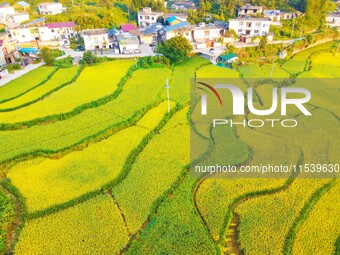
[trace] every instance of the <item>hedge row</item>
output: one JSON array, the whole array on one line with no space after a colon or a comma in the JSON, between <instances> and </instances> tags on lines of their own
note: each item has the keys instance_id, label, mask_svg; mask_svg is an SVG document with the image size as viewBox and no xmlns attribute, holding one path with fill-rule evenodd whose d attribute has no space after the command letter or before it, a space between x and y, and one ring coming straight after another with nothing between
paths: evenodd
<instances>
[{"instance_id":1,"label":"hedge row","mask_svg":"<svg viewBox=\"0 0 340 255\"><path fill-rule=\"evenodd\" d=\"M118 177L111 181L103 185L101 189L89 192L80 196L76 198L61 204L55 205L45 209L27 214L26 219L33 219L45 216L59 211L65 209L69 207L88 200L99 194L105 193L105 190L110 189L121 181L126 177L130 170L132 165L139 154L144 148L152 137L164 126L167 121L174 113L178 109L177 107L170 112L166 114L162 121L159 123L157 127L144 137L142 141L135 149L131 151L126 160L123 168L121 172ZM136 118L124 121L124 123L133 124L137 123L138 121L147 111L156 106L156 104L144 109L143 112L138 114L138 119ZM101 140L106 138L111 134L109 129L109 133L104 134L103 136L99 136L96 140ZM87 142L89 143L82 144L79 146L86 147L91 143Z\"/></svg>"},{"instance_id":2,"label":"hedge row","mask_svg":"<svg viewBox=\"0 0 340 255\"><path fill-rule=\"evenodd\" d=\"M0 170L10 169L14 165L20 162L31 159L41 156L48 157L58 157L68 153L75 150L79 150L84 148L88 146L89 144L101 141L102 140L138 122L144 115L148 111L156 105L159 104L160 100L143 108L133 113L131 117L121 122L112 125L104 129L99 131L96 133L86 137L73 144L66 147L61 148L57 150L48 150L40 149L32 152L28 152L20 154L14 157L0 162Z\"/></svg>"},{"instance_id":3,"label":"hedge row","mask_svg":"<svg viewBox=\"0 0 340 255\"><path fill-rule=\"evenodd\" d=\"M15 186L13 186L9 179L4 179L0 181L0 186L15 197L17 199L16 203L14 203L17 214L19 214L19 220L17 228L15 230L15 238L13 239L11 244L7 252L7 254L11 254L18 239L18 237L23 227L25 222L25 218L27 214L26 200L25 199L20 192ZM20 208L17 207L20 205Z\"/></svg>"},{"instance_id":4,"label":"hedge row","mask_svg":"<svg viewBox=\"0 0 340 255\"><path fill-rule=\"evenodd\" d=\"M308 202L306 202L299 215L295 220L288 233L286 236L285 241L283 248L283 254L286 255L290 255L292 251L293 246L296 235L299 228L303 223L306 219L313 208L314 206L322 195L323 195L333 187L335 183L335 179L333 179L333 180L326 184L315 192L310 198Z\"/></svg>"},{"instance_id":5,"label":"hedge row","mask_svg":"<svg viewBox=\"0 0 340 255\"><path fill-rule=\"evenodd\" d=\"M31 101L24 103L24 104L9 108L4 109L0 109L0 112L7 112L16 110L27 106L39 101L40 100L53 93L61 89L66 86L71 84L76 81L76 80L80 75L83 70L84 70L84 66L80 66L76 73L72 78L72 79L64 83L50 91L49 91L37 98Z\"/></svg>"},{"instance_id":6,"label":"hedge row","mask_svg":"<svg viewBox=\"0 0 340 255\"><path fill-rule=\"evenodd\" d=\"M19 97L40 86L47 82L48 80L52 78L52 77L59 69L60 68L56 68L45 78L47 79L45 79L36 85L21 93L13 97L5 99L0 101L0 103L4 103L10 101Z\"/></svg>"},{"instance_id":7,"label":"hedge row","mask_svg":"<svg viewBox=\"0 0 340 255\"><path fill-rule=\"evenodd\" d=\"M229 224L231 223L235 208L241 201L255 197L267 195L271 195L282 191L285 190L291 185L298 174L299 173L292 173L292 174L282 186L276 188L268 189L246 193L234 199L230 204L227 209L228 209L220 232L221 239L219 241L220 245L224 246L225 238L227 234ZM301 164L303 161L303 153L301 152L298 160L297 165Z\"/></svg>"}]
</instances>

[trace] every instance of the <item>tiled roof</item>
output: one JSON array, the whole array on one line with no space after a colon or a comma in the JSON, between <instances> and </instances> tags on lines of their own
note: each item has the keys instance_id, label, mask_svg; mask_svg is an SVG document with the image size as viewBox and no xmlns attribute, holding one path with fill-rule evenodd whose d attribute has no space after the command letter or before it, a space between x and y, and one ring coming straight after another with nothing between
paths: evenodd
<instances>
[{"instance_id":1,"label":"tiled roof","mask_svg":"<svg viewBox=\"0 0 340 255\"><path fill-rule=\"evenodd\" d=\"M30 5L24 1L20 1L15 4L17 4L23 7L29 7Z\"/></svg>"},{"instance_id":2,"label":"tiled roof","mask_svg":"<svg viewBox=\"0 0 340 255\"><path fill-rule=\"evenodd\" d=\"M56 22L54 23L47 23L46 26L51 29L56 28L60 28L73 27L77 25L73 22Z\"/></svg>"},{"instance_id":3,"label":"tiled roof","mask_svg":"<svg viewBox=\"0 0 340 255\"><path fill-rule=\"evenodd\" d=\"M121 28L123 32L129 32L131 30L136 30L136 26L133 24L124 24L120 26L122 27Z\"/></svg>"},{"instance_id":4,"label":"tiled roof","mask_svg":"<svg viewBox=\"0 0 340 255\"><path fill-rule=\"evenodd\" d=\"M171 26L166 26L162 28L165 32L169 32L183 27L191 25L190 24L190 23L185 21Z\"/></svg>"},{"instance_id":5,"label":"tiled roof","mask_svg":"<svg viewBox=\"0 0 340 255\"><path fill-rule=\"evenodd\" d=\"M156 23L154 24L150 27L143 31L143 34L148 35L146 34L151 34L155 32L163 27L160 23Z\"/></svg>"}]
</instances>

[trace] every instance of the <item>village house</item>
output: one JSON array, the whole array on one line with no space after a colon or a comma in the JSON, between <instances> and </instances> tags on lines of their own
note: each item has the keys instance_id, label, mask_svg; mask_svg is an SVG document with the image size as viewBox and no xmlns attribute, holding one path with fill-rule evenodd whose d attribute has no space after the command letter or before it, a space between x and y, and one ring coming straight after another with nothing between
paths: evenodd
<instances>
[{"instance_id":1,"label":"village house","mask_svg":"<svg viewBox=\"0 0 340 255\"><path fill-rule=\"evenodd\" d=\"M30 20L29 19L29 14L27 13L14 13L16 14L11 14L7 15L7 23L18 24L22 23L22 22Z\"/></svg>"},{"instance_id":2,"label":"village house","mask_svg":"<svg viewBox=\"0 0 340 255\"><path fill-rule=\"evenodd\" d=\"M193 44L194 48L199 49L206 48L210 48L218 46L222 46L221 45L217 40L221 37L221 29L214 24L212 23L207 24L203 23L200 23L199 25L193 28L192 32L192 36L194 40L195 43Z\"/></svg>"},{"instance_id":3,"label":"village house","mask_svg":"<svg viewBox=\"0 0 340 255\"><path fill-rule=\"evenodd\" d=\"M280 14L280 18L283 20L290 20L298 17L298 13L294 12L282 12L281 10Z\"/></svg>"},{"instance_id":4,"label":"village house","mask_svg":"<svg viewBox=\"0 0 340 255\"><path fill-rule=\"evenodd\" d=\"M47 23L46 25L49 30L50 36L50 40L61 40L73 38L76 36L76 32L75 30L76 24L73 22L55 22L53 23Z\"/></svg>"},{"instance_id":5,"label":"village house","mask_svg":"<svg viewBox=\"0 0 340 255\"><path fill-rule=\"evenodd\" d=\"M253 37L254 36L263 36L268 34L271 22L271 20L266 18L253 18L249 17L245 18L229 19L229 30L234 30L238 36L244 35Z\"/></svg>"},{"instance_id":6,"label":"village house","mask_svg":"<svg viewBox=\"0 0 340 255\"><path fill-rule=\"evenodd\" d=\"M195 4L194 2L188 1L177 1L179 2L174 2L171 6L172 9L174 10L187 11L191 9L196 9Z\"/></svg>"},{"instance_id":7,"label":"village house","mask_svg":"<svg viewBox=\"0 0 340 255\"><path fill-rule=\"evenodd\" d=\"M54 15L59 14L65 11L67 9L63 7L62 3L54 2L44 2L46 3L41 3L38 5L39 13L42 15Z\"/></svg>"},{"instance_id":8,"label":"village house","mask_svg":"<svg viewBox=\"0 0 340 255\"><path fill-rule=\"evenodd\" d=\"M18 1L20 2L16 2L13 6L14 7L16 11L21 12L25 12L29 10L30 9L30 5L27 2L23 1Z\"/></svg>"},{"instance_id":9,"label":"village house","mask_svg":"<svg viewBox=\"0 0 340 255\"><path fill-rule=\"evenodd\" d=\"M188 17L188 14L184 13L167 13L163 15L164 24L169 18L175 17L178 20L184 22L182 21L187 21Z\"/></svg>"},{"instance_id":10,"label":"village house","mask_svg":"<svg viewBox=\"0 0 340 255\"><path fill-rule=\"evenodd\" d=\"M5 2L0 4L0 23L7 24L7 16L13 14L15 14L15 10L14 7L10 6L9 3Z\"/></svg>"},{"instance_id":11,"label":"village house","mask_svg":"<svg viewBox=\"0 0 340 255\"><path fill-rule=\"evenodd\" d=\"M154 24L150 27L142 32L141 39L141 43L150 44L155 44L157 41L158 35L158 31L163 28L163 25L159 23L155 23L157 24Z\"/></svg>"},{"instance_id":12,"label":"village house","mask_svg":"<svg viewBox=\"0 0 340 255\"><path fill-rule=\"evenodd\" d=\"M118 36L118 38L119 52L122 54L129 54L140 53L139 46L139 41L137 37L132 35L128 33L123 33Z\"/></svg>"},{"instance_id":13,"label":"village house","mask_svg":"<svg viewBox=\"0 0 340 255\"><path fill-rule=\"evenodd\" d=\"M264 18L268 18L273 22L279 22L281 17L280 14L280 10L264 10L263 13Z\"/></svg>"},{"instance_id":14,"label":"village house","mask_svg":"<svg viewBox=\"0 0 340 255\"><path fill-rule=\"evenodd\" d=\"M17 48L15 40L14 40L11 38L9 33L2 33L4 34L0 34L0 49L1 53L0 60L0 65L7 64L12 64L16 62L15 60L18 58L19 58L19 54Z\"/></svg>"},{"instance_id":15,"label":"village house","mask_svg":"<svg viewBox=\"0 0 340 255\"><path fill-rule=\"evenodd\" d=\"M326 16L326 21L328 26L329 25L331 28L336 27L339 29L340 29L340 14L330 14Z\"/></svg>"},{"instance_id":16,"label":"village house","mask_svg":"<svg viewBox=\"0 0 340 255\"><path fill-rule=\"evenodd\" d=\"M45 24L45 18L40 18L25 24L19 27L10 28L10 32L13 39L20 43L30 42L35 41L45 42L50 41L59 41L71 38L76 36L76 31L74 30L76 26L74 22L61 22L49 23Z\"/></svg>"},{"instance_id":17,"label":"village house","mask_svg":"<svg viewBox=\"0 0 340 255\"><path fill-rule=\"evenodd\" d=\"M108 30L103 28L99 29L89 29L81 31L81 35L84 39L84 45L86 50L95 50L111 48L112 46L109 41L108 34Z\"/></svg>"},{"instance_id":18,"label":"village house","mask_svg":"<svg viewBox=\"0 0 340 255\"><path fill-rule=\"evenodd\" d=\"M190 43L191 41L192 43L193 39L191 31L191 24L185 21L174 25L172 26L166 26L160 29L159 32L159 39L163 41L165 41L170 39L173 37L181 35L186 38Z\"/></svg>"},{"instance_id":19,"label":"village house","mask_svg":"<svg viewBox=\"0 0 340 255\"><path fill-rule=\"evenodd\" d=\"M249 4L248 4L244 6L239 8L238 11L238 17L255 16L261 15L263 10L263 7L261 6L253 6Z\"/></svg>"},{"instance_id":20,"label":"village house","mask_svg":"<svg viewBox=\"0 0 340 255\"><path fill-rule=\"evenodd\" d=\"M150 7L143 7L141 11L137 13L138 23L139 27L143 28L147 28L151 26L156 23L157 23L157 19L163 15L163 13L161 12L153 12Z\"/></svg>"}]
</instances>

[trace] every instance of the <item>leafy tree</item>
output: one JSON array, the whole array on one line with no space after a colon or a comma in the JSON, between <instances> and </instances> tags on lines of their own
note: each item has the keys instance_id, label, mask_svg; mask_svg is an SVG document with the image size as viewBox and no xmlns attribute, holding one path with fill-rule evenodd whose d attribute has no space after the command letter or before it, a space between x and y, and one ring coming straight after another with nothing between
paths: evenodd
<instances>
[{"instance_id":1,"label":"leafy tree","mask_svg":"<svg viewBox=\"0 0 340 255\"><path fill-rule=\"evenodd\" d=\"M51 49L46 47L45 47L41 49L39 55L45 63L45 64L49 66L53 65L53 63L55 59L55 58Z\"/></svg>"},{"instance_id":2,"label":"leafy tree","mask_svg":"<svg viewBox=\"0 0 340 255\"><path fill-rule=\"evenodd\" d=\"M189 58L189 55L193 48L190 44L187 39L182 36L176 36L160 44L157 51L162 54L166 57L172 62L170 63L179 63Z\"/></svg>"},{"instance_id":3,"label":"leafy tree","mask_svg":"<svg viewBox=\"0 0 340 255\"><path fill-rule=\"evenodd\" d=\"M97 62L98 60L96 56L90 51L85 51L83 54L83 58L84 64L89 65L91 65Z\"/></svg>"},{"instance_id":4,"label":"leafy tree","mask_svg":"<svg viewBox=\"0 0 340 255\"><path fill-rule=\"evenodd\" d=\"M268 42L268 39L266 35L264 36L263 36L260 38L259 45L262 50L264 50L265 49Z\"/></svg>"}]
</instances>

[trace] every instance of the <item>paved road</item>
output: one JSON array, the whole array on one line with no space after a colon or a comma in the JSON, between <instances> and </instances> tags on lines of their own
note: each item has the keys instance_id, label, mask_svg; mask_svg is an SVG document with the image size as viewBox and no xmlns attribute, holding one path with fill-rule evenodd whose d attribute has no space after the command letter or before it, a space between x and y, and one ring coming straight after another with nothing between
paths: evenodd
<instances>
[{"instance_id":1,"label":"paved road","mask_svg":"<svg viewBox=\"0 0 340 255\"><path fill-rule=\"evenodd\" d=\"M31 64L25 67L24 69L16 71L12 74L9 74L8 76L1 79L0 80L0 87L17 78L39 67L43 65L44 64L42 61L41 63L35 64Z\"/></svg>"}]
</instances>

